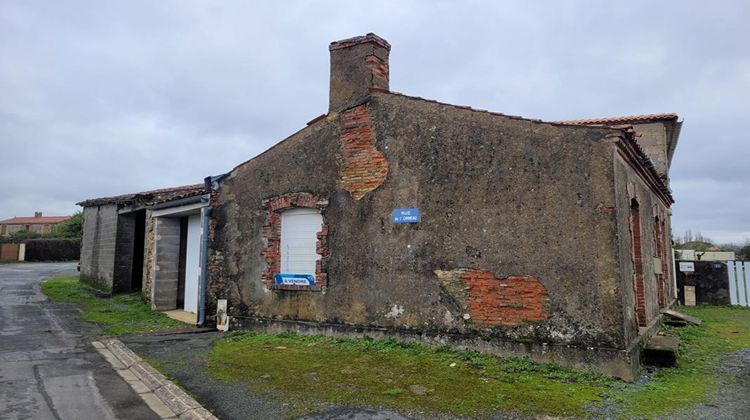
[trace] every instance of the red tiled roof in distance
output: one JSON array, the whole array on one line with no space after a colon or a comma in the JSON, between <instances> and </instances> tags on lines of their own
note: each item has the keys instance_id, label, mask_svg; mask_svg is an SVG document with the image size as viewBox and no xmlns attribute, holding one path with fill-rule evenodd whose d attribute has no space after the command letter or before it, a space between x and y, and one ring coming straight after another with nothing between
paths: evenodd
<instances>
[{"instance_id":1,"label":"red tiled roof in distance","mask_svg":"<svg viewBox=\"0 0 750 420\"><path fill-rule=\"evenodd\" d=\"M25 224L54 224L62 222L70 218L72 216L45 216L41 217L15 217L8 219L0 221L0 225Z\"/></svg>"}]
</instances>

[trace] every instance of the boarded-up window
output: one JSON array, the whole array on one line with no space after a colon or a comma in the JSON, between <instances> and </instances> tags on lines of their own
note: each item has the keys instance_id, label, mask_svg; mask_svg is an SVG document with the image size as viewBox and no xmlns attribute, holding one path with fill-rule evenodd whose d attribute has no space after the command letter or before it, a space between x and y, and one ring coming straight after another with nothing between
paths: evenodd
<instances>
[{"instance_id":1,"label":"boarded-up window","mask_svg":"<svg viewBox=\"0 0 750 420\"><path fill-rule=\"evenodd\" d=\"M317 233L321 231L323 219L318 209L298 208L285 211L281 214L281 247L280 252L282 273L316 275L316 262L320 257L316 251L317 239Z\"/></svg>"}]
</instances>

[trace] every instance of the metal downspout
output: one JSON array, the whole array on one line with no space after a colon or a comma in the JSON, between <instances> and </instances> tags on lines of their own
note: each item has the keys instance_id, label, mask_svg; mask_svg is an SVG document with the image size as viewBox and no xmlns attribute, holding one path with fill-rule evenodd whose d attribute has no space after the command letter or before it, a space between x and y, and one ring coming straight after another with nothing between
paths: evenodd
<instances>
[{"instance_id":1,"label":"metal downspout","mask_svg":"<svg viewBox=\"0 0 750 420\"><path fill-rule=\"evenodd\" d=\"M199 301L199 309L198 326L203 326L206 318L206 299L207 277L207 258L208 236L208 231L210 207L201 207L202 227L201 240L200 259L201 263L200 278Z\"/></svg>"}]
</instances>

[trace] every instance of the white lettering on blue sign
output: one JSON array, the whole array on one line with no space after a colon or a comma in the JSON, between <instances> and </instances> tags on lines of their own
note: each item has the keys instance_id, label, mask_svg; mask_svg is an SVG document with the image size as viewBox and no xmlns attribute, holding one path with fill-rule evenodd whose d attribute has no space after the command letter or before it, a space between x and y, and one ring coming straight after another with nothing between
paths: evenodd
<instances>
[{"instance_id":1,"label":"white lettering on blue sign","mask_svg":"<svg viewBox=\"0 0 750 420\"><path fill-rule=\"evenodd\" d=\"M392 213L392 223L419 223L420 219L420 212L418 208L404 208L402 209L394 209Z\"/></svg>"},{"instance_id":2,"label":"white lettering on blue sign","mask_svg":"<svg viewBox=\"0 0 750 420\"><path fill-rule=\"evenodd\" d=\"M306 274L275 274L275 284L280 285L310 286L315 286L315 279L314 275Z\"/></svg>"}]
</instances>

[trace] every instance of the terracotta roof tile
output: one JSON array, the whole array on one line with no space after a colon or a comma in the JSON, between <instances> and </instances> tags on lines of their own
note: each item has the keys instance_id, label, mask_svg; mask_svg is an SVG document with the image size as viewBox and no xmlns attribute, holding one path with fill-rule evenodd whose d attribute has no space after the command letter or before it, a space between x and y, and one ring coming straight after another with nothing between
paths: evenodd
<instances>
[{"instance_id":1,"label":"terracotta roof tile","mask_svg":"<svg viewBox=\"0 0 750 420\"><path fill-rule=\"evenodd\" d=\"M59 223L66 220L72 216L44 216L42 217L15 217L8 219L0 221L0 224L4 225L19 224L52 224Z\"/></svg>"},{"instance_id":2,"label":"terracotta roof tile","mask_svg":"<svg viewBox=\"0 0 750 420\"><path fill-rule=\"evenodd\" d=\"M661 114L650 114L626 116L598 118L589 119L573 120L555 121L559 123L577 125L607 125L629 123L643 123L663 121L675 121L678 119L678 115L674 113L665 113Z\"/></svg>"}]
</instances>

